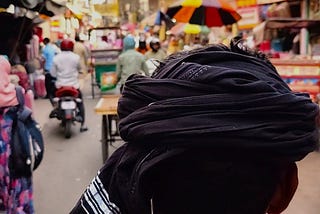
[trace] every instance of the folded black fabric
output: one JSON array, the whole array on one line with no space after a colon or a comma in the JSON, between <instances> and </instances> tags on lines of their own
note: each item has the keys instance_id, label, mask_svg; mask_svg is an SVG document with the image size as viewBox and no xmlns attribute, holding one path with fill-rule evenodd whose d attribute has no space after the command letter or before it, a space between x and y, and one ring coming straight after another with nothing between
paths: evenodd
<instances>
[{"instance_id":1,"label":"folded black fabric","mask_svg":"<svg viewBox=\"0 0 320 214\"><path fill-rule=\"evenodd\" d=\"M120 119L119 129L121 137L129 143L157 146L163 144L178 146L188 146L194 148L214 148L227 152L231 150L237 151L260 158L281 159L289 161L301 160L304 156L315 149L318 141L318 131L315 124L315 119L318 114L318 106L312 102L308 94L292 92L269 61L247 55L235 53L227 49L212 49L208 48L201 52L190 53L185 56L172 59L162 67L158 69L152 78L133 74L126 82L122 96L119 101L118 112Z\"/></svg>"},{"instance_id":2,"label":"folded black fabric","mask_svg":"<svg viewBox=\"0 0 320 214\"><path fill-rule=\"evenodd\" d=\"M318 105L312 102L308 94L292 92L268 60L244 53L234 52L225 46L216 45L208 48L170 56L155 72L152 78L133 74L126 82L118 106L120 136L127 142L115 151L100 170L71 213L103 212L107 213L138 214L163 213L169 214L184 213L222 213L226 214L243 213L250 214L265 213L279 181L279 177L293 161L300 160L316 148L318 141L318 129L316 123L319 109Z\"/></svg>"}]
</instances>

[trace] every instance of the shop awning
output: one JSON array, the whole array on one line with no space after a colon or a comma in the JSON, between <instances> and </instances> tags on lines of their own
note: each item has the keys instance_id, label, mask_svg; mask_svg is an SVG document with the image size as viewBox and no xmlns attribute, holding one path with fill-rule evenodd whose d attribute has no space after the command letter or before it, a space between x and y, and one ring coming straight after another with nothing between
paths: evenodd
<instances>
[{"instance_id":1,"label":"shop awning","mask_svg":"<svg viewBox=\"0 0 320 214\"><path fill-rule=\"evenodd\" d=\"M271 18L266 21L266 26L264 27L271 29L279 29L283 28L300 29L302 28L313 29L319 28L320 24L320 20L310 19L292 18Z\"/></svg>"},{"instance_id":2,"label":"shop awning","mask_svg":"<svg viewBox=\"0 0 320 214\"><path fill-rule=\"evenodd\" d=\"M312 35L316 35L320 33L320 20L309 19L293 18L271 18L261 23L255 27L252 30L255 36L256 45L257 44L259 44L264 40L266 29L275 29L273 30L280 29L288 29L298 31L302 28L307 28L311 36Z\"/></svg>"},{"instance_id":3,"label":"shop awning","mask_svg":"<svg viewBox=\"0 0 320 214\"><path fill-rule=\"evenodd\" d=\"M34 11L47 16L51 17L55 15L63 14L64 13L66 8L64 4L60 1L56 0L0 0L0 7L3 8L8 8L10 4L11 4L18 7L25 8L29 10Z\"/></svg>"}]
</instances>

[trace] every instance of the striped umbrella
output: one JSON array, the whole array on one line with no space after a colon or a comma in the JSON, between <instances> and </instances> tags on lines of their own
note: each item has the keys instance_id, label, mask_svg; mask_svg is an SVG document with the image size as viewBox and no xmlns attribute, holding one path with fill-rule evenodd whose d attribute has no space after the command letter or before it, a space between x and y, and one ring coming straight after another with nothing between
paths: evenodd
<instances>
[{"instance_id":1,"label":"striped umbrella","mask_svg":"<svg viewBox=\"0 0 320 214\"><path fill-rule=\"evenodd\" d=\"M166 14L172 19L178 22L190 23L191 24L205 25L209 27L216 27L225 25L229 25L235 23L241 19L241 17L232 7L229 3L222 0L183 0L178 3L167 8Z\"/></svg>"}]
</instances>

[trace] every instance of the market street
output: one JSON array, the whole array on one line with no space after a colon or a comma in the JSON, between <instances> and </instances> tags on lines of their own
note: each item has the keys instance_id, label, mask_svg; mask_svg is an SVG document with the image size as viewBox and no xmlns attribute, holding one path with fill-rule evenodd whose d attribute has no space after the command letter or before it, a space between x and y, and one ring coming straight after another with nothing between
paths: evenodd
<instances>
[{"instance_id":1,"label":"market street","mask_svg":"<svg viewBox=\"0 0 320 214\"><path fill-rule=\"evenodd\" d=\"M85 103L87 118L87 124L89 131L81 133L79 131L80 125L78 124L72 127L72 135L70 139L65 140L63 130L59 125L58 119L49 119L48 115L51 110L51 106L48 99L39 99L35 100L35 115L42 128L45 141L45 151L43 160L40 166L34 173L34 187L35 209L37 214L61 214L68 213L91 180L96 174L98 169L102 166L102 156L100 139L101 127L101 117L95 114L94 108L100 96L96 96L94 100L91 97L90 78L86 83L87 85L83 91L85 99Z\"/></svg>"},{"instance_id":2,"label":"market street","mask_svg":"<svg viewBox=\"0 0 320 214\"><path fill-rule=\"evenodd\" d=\"M38 169L34 173L34 193L36 214L67 214L74 205L79 197L91 180L96 174L97 170L102 166L102 156L100 139L101 131L101 117L95 114L93 109L99 99L98 93L93 100L91 94L90 77L88 76L83 92L85 99L85 104L89 131L82 133L79 132L79 124L72 127L73 133L70 139L65 139L62 128L60 128L57 120L48 118L51 107L48 100L42 99L35 100L35 116L40 123L42 127L45 140L45 151L43 161ZM320 179L320 153L314 152L302 161L298 163L299 171L299 186L292 202L284 214L319 214L320 206L320 187L319 183Z\"/></svg>"}]
</instances>

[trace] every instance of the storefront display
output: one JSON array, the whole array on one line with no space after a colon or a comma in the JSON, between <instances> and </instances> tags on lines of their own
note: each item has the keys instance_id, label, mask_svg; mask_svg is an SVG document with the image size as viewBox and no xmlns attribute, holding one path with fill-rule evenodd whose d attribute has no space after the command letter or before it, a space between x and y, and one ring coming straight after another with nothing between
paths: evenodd
<instances>
[{"instance_id":1,"label":"storefront display","mask_svg":"<svg viewBox=\"0 0 320 214\"><path fill-rule=\"evenodd\" d=\"M287 83L290 88L294 91L302 92L306 92L310 94L311 98L315 101L317 94L320 94L320 60L302 59L292 59L288 60L276 59L271 59L271 61L276 68L278 72L281 76Z\"/></svg>"},{"instance_id":2,"label":"storefront display","mask_svg":"<svg viewBox=\"0 0 320 214\"><path fill-rule=\"evenodd\" d=\"M92 95L94 98L94 86L98 86L101 92L104 92L112 90L116 88L117 79L116 74L116 63L119 56L122 50L122 41L121 36L122 36L120 27L102 27L100 28L93 28L89 30L89 41L91 49L91 63L93 68L93 72L91 72L92 86Z\"/></svg>"}]
</instances>

